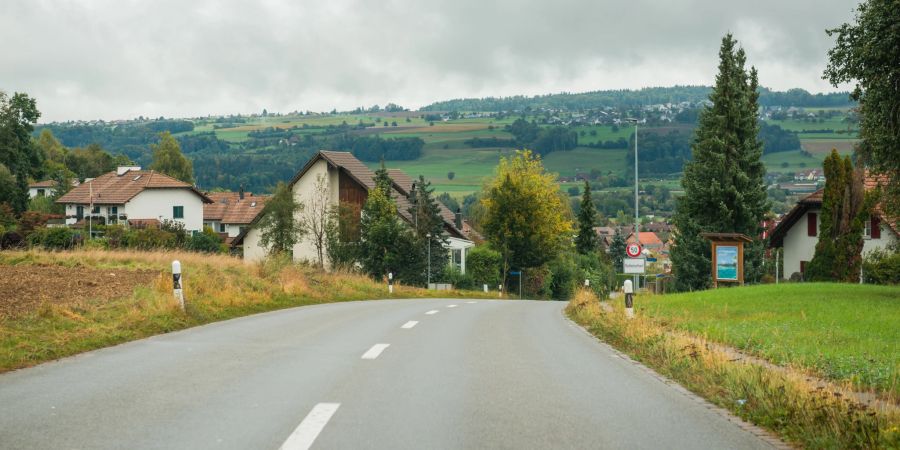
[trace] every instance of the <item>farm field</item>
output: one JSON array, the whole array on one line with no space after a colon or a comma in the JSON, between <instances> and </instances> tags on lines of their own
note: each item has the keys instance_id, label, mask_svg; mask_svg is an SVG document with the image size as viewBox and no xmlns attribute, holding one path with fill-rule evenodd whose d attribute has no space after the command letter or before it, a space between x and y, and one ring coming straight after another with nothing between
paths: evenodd
<instances>
[{"instance_id":1,"label":"farm field","mask_svg":"<svg viewBox=\"0 0 900 450\"><path fill-rule=\"evenodd\" d=\"M900 395L900 327L900 287L822 283L798 283L722 289L691 293L641 297L636 302L644 313L662 321L670 327L690 332L749 352L780 365L791 365L809 368L832 380L851 382L858 387L884 392L894 396Z\"/></svg>"}]
</instances>

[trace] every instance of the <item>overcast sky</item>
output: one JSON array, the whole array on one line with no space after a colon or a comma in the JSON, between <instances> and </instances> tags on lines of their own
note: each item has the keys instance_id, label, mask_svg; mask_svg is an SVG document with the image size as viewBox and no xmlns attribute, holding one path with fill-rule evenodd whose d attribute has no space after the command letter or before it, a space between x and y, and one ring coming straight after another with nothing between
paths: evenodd
<instances>
[{"instance_id":1,"label":"overcast sky","mask_svg":"<svg viewBox=\"0 0 900 450\"><path fill-rule=\"evenodd\" d=\"M94 118L179 117L270 111L349 109L393 102L412 109L439 100L463 97L499 96L713 83L721 37L730 30L747 52L749 63L758 67L761 84L778 90L799 87L815 92L836 91L820 77L833 41L823 30L852 20L855 0L656 0L588 0L496 1L482 0L394 1L389 0L199 1L73 1L5 0L0 3L0 91L24 91L37 98L43 122Z\"/></svg>"}]
</instances>

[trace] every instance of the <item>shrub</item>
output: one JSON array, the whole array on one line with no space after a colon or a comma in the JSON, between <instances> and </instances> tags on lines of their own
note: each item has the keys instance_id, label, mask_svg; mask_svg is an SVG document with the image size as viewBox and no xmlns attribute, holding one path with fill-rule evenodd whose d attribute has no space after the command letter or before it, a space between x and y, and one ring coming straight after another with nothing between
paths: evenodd
<instances>
[{"instance_id":1,"label":"shrub","mask_svg":"<svg viewBox=\"0 0 900 450\"><path fill-rule=\"evenodd\" d=\"M222 242L222 238L209 227L204 227L203 233L197 233L190 237L187 242L186 249L188 250L207 253L216 253L220 251Z\"/></svg>"},{"instance_id":2,"label":"shrub","mask_svg":"<svg viewBox=\"0 0 900 450\"><path fill-rule=\"evenodd\" d=\"M6 231L0 235L0 250L18 248L22 247L25 243L24 238L19 232L15 231Z\"/></svg>"},{"instance_id":3,"label":"shrub","mask_svg":"<svg viewBox=\"0 0 900 450\"><path fill-rule=\"evenodd\" d=\"M441 279L446 282L452 284L455 289L461 289L472 290L476 289L476 284L470 273L464 274L454 267L446 266L442 275Z\"/></svg>"},{"instance_id":4,"label":"shrub","mask_svg":"<svg viewBox=\"0 0 900 450\"><path fill-rule=\"evenodd\" d=\"M124 247L126 244L126 235L128 232L123 225L110 225L106 227L105 234L106 241L109 248L115 248Z\"/></svg>"},{"instance_id":5,"label":"shrub","mask_svg":"<svg viewBox=\"0 0 900 450\"><path fill-rule=\"evenodd\" d=\"M878 249L867 252L863 265L863 273L864 281L868 283L890 285L900 284L900 252L896 251L893 252Z\"/></svg>"},{"instance_id":6,"label":"shrub","mask_svg":"<svg viewBox=\"0 0 900 450\"><path fill-rule=\"evenodd\" d=\"M487 284L492 287L496 287L500 281L500 267L502 259L500 253L492 249L486 245L480 245L469 250L466 257L467 267L467 274L470 275L474 282L478 284Z\"/></svg>"},{"instance_id":7,"label":"shrub","mask_svg":"<svg viewBox=\"0 0 900 450\"><path fill-rule=\"evenodd\" d=\"M560 300L569 300L575 291L576 287L579 282L577 278L579 270L573 258L567 254L562 254L549 263L550 275L550 279L549 286L551 299Z\"/></svg>"},{"instance_id":8,"label":"shrub","mask_svg":"<svg viewBox=\"0 0 900 450\"><path fill-rule=\"evenodd\" d=\"M126 234L126 246L132 248L144 250L155 249L172 249L177 247L177 239L174 234L154 227L150 227L142 229L134 230Z\"/></svg>"},{"instance_id":9,"label":"shrub","mask_svg":"<svg viewBox=\"0 0 900 450\"><path fill-rule=\"evenodd\" d=\"M51 228L46 228L42 230L41 235L42 235L41 244L46 250L61 250L74 248L75 242L75 234L69 227L55 227Z\"/></svg>"},{"instance_id":10,"label":"shrub","mask_svg":"<svg viewBox=\"0 0 900 450\"><path fill-rule=\"evenodd\" d=\"M160 230L170 234L175 243L169 248L184 248L185 245L189 237L184 224L173 220L163 220L159 227Z\"/></svg>"}]
</instances>

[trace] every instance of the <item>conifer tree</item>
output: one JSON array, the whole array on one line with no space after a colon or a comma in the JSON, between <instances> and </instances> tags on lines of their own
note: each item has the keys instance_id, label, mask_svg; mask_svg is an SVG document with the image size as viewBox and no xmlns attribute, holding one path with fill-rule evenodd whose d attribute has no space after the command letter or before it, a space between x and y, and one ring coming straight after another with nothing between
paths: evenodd
<instances>
[{"instance_id":1,"label":"conifer tree","mask_svg":"<svg viewBox=\"0 0 900 450\"><path fill-rule=\"evenodd\" d=\"M745 280L751 282L758 280L761 275L763 243L757 239L768 204L764 181L765 169L761 161L762 145L758 138L758 82L755 67L745 71L746 55L729 33L723 38L720 50L719 72L710 99L712 104L701 112L692 147L692 161L686 164L681 183L686 193L678 201L673 220L677 230L671 256L678 290L693 290L707 288L710 283L711 263L709 242L700 236L700 232L732 232L744 234L754 239L753 243L746 245L744 254Z\"/></svg>"},{"instance_id":2,"label":"conifer tree","mask_svg":"<svg viewBox=\"0 0 900 450\"><path fill-rule=\"evenodd\" d=\"M444 233L444 221L440 214L440 208L434 197L430 182L426 181L421 174L415 184L415 189L411 193L409 213L413 220L415 244L421 257L421 261L424 266L420 272L425 273L429 269L428 258L429 252L431 259L431 280L437 280L438 275L442 274L449 260L449 255L446 246L448 241ZM420 281L424 283L427 277Z\"/></svg>"},{"instance_id":3,"label":"conifer tree","mask_svg":"<svg viewBox=\"0 0 900 450\"><path fill-rule=\"evenodd\" d=\"M594 229L597 213L591 197L590 183L585 179L580 209L578 216L578 232L575 240L576 250L582 254L589 254L595 252L598 248L598 237Z\"/></svg>"},{"instance_id":4,"label":"conifer tree","mask_svg":"<svg viewBox=\"0 0 900 450\"><path fill-rule=\"evenodd\" d=\"M862 260L861 255L864 242L862 234L865 220L870 210L864 190L862 171L854 170L849 156L842 159L835 149L824 162L824 171L826 178L820 219L819 236L814 255L805 272L806 279L814 281L835 281L852 282L858 280Z\"/></svg>"},{"instance_id":5,"label":"conifer tree","mask_svg":"<svg viewBox=\"0 0 900 450\"><path fill-rule=\"evenodd\" d=\"M391 195L393 182L389 176L382 160L382 165L375 173L375 188L369 190L368 197L362 209L360 228L359 260L365 272L375 279L381 279L391 271L399 282L415 282L419 279L415 275L422 262L412 245L412 235L407 227L401 223L397 213L397 206Z\"/></svg>"}]
</instances>

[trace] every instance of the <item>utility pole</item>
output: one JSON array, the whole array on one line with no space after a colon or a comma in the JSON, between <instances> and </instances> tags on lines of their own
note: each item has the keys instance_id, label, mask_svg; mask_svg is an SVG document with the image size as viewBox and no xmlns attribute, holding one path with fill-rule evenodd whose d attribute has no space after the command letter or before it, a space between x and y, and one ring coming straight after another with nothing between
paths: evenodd
<instances>
[{"instance_id":1,"label":"utility pole","mask_svg":"<svg viewBox=\"0 0 900 450\"><path fill-rule=\"evenodd\" d=\"M639 206L638 161L638 119L628 119L629 121L633 121L635 128L634 134L635 138L634 165L635 191L635 198L634 209L635 217L634 230L635 242L640 246L639 229ZM639 274L633 275L634 281L634 289L639 289Z\"/></svg>"},{"instance_id":2,"label":"utility pole","mask_svg":"<svg viewBox=\"0 0 900 450\"><path fill-rule=\"evenodd\" d=\"M427 275L427 289L430 289L430 282L431 262L431 256L430 258L431 250L430 252L431 246L431 234L430 232L426 234L426 236L428 241L427 244L428 248Z\"/></svg>"}]
</instances>

